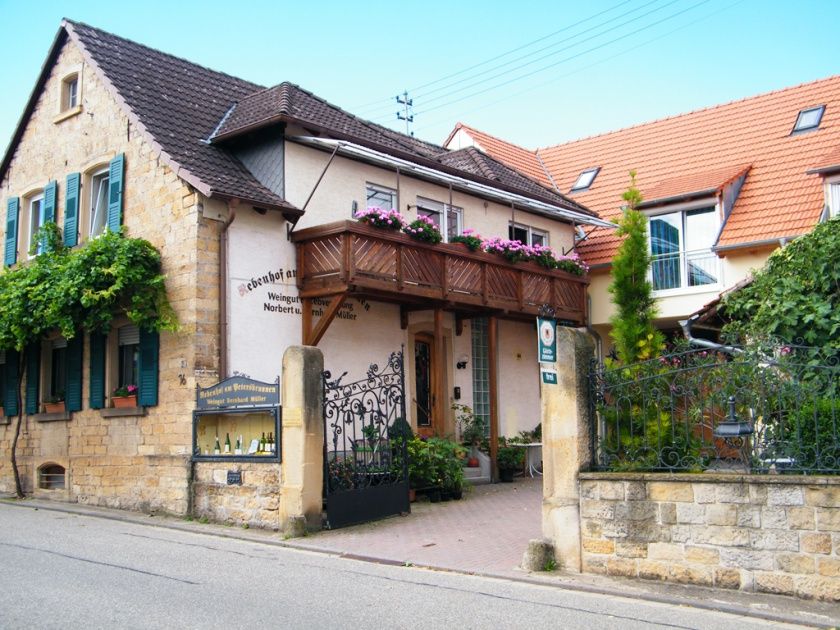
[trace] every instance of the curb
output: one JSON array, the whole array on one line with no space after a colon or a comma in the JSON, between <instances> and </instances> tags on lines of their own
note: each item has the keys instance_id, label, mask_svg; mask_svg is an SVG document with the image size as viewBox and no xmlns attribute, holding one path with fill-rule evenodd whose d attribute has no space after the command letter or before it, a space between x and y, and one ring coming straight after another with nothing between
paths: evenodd
<instances>
[{"instance_id":1,"label":"curb","mask_svg":"<svg viewBox=\"0 0 840 630\"><path fill-rule=\"evenodd\" d=\"M41 510L71 514L107 520L151 526L158 528L257 543L345 559L387 566L412 568L557 588L570 591L678 606L683 606L775 622L811 627L834 628L840 623L840 616L835 620L822 613L796 614L757 609L746 605L714 599L731 592L699 587L690 587L701 591L702 599L690 593L683 595L657 593L641 589L635 582L613 586L590 584L577 580L575 574L526 574L522 575L475 571L467 571L421 563L409 563L389 558L343 552L288 540L276 540L276 533L263 530L224 529L217 523L199 524L195 521L180 522L171 516L158 516L91 506L76 506L72 504L57 504L34 500L19 500L13 497L0 497L0 505L36 510ZM802 600L775 595L781 603L790 601L798 603Z\"/></svg>"}]
</instances>

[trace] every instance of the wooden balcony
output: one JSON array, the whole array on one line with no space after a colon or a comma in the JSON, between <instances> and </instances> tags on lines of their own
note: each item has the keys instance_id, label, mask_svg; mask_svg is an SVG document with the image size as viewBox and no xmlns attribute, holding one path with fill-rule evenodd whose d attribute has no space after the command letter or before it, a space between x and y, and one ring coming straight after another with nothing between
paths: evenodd
<instances>
[{"instance_id":1,"label":"wooden balcony","mask_svg":"<svg viewBox=\"0 0 840 630\"><path fill-rule=\"evenodd\" d=\"M355 296L412 306L448 309L468 316L484 314L511 319L532 320L544 304L552 307L557 318L571 325L583 326L586 322L586 289L589 279L558 270L549 270L532 263L511 264L502 257L482 252L472 252L462 244L424 244L401 233L373 228L355 221L345 221L304 229L294 233L292 239L297 245L297 283L302 299L335 296Z\"/></svg>"}]
</instances>

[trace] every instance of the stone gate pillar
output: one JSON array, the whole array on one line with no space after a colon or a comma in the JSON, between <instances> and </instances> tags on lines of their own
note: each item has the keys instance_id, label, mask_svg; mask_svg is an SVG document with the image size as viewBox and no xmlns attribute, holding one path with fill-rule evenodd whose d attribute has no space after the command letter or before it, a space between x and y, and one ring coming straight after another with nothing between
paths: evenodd
<instances>
[{"instance_id":1,"label":"stone gate pillar","mask_svg":"<svg viewBox=\"0 0 840 630\"><path fill-rule=\"evenodd\" d=\"M280 521L285 532L289 535L303 535L305 529L313 530L321 528L323 489L323 447L324 443L322 386L323 354L319 349L309 346L291 346L284 352L282 364L282 483L280 507Z\"/></svg>"},{"instance_id":2,"label":"stone gate pillar","mask_svg":"<svg viewBox=\"0 0 840 630\"><path fill-rule=\"evenodd\" d=\"M557 385L541 383L541 411L544 473L543 482L543 535L554 544L556 561L562 569L573 572L581 572L581 542L578 473L589 466L591 456L588 393L588 374L590 361L594 353L594 342L588 334L565 327L557 327L557 363L550 365L558 372Z\"/></svg>"}]
</instances>

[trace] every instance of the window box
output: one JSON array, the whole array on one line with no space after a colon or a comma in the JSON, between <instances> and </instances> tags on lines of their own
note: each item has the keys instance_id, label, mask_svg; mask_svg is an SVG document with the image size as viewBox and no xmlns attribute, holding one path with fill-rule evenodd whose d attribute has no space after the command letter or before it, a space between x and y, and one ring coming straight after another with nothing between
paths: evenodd
<instances>
[{"instance_id":1,"label":"window box","mask_svg":"<svg viewBox=\"0 0 840 630\"><path fill-rule=\"evenodd\" d=\"M135 393L134 395L124 396L112 396L112 404L114 408L130 408L137 407L137 396Z\"/></svg>"},{"instance_id":2,"label":"window box","mask_svg":"<svg viewBox=\"0 0 840 630\"><path fill-rule=\"evenodd\" d=\"M49 414L60 413L64 413L66 409L64 400L57 402L45 402L44 407L45 413Z\"/></svg>"}]
</instances>

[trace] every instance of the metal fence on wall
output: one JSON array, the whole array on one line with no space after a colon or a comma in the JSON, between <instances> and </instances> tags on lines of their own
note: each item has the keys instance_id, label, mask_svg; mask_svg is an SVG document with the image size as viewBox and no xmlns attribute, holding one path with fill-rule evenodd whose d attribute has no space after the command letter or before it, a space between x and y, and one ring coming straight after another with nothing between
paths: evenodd
<instances>
[{"instance_id":1,"label":"metal fence on wall","mask_svg":"<svg viewBox=\"0 0 840 630\"><path fill-rule=\"evenodd\" d=\"M727 353L695 348L624 367L593 363L590 373L590 398L593 423L593 467L598 470L695 472L718 471L840 474L840 410L838 402L840 387L840 353L835 349L785 345L739 348Z\"/></svg>"}]
</instances>

